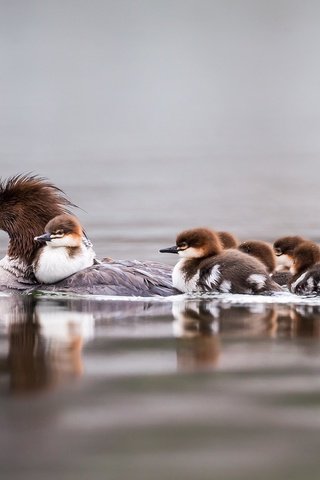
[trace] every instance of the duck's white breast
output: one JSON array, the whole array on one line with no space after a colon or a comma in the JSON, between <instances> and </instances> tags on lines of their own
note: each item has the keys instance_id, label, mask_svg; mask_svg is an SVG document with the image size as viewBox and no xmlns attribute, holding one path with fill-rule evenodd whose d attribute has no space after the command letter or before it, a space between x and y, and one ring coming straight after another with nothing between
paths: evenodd
<instances>
[{"instance_id":1,"label":"duck's white breast","mask_svg":"<svg viewBox=\"0 0 320 480\"><path fill-rule=\"evenodd\" d=\"M175 266L172 273L172 278L173 286L177 289L183 292L188 293L195 292L199 290L198 284L199 276L199 272L196 273L191 279L187 280L183 271L183 267L186 260L182 258Z\"/></svg>"}]
</instances>

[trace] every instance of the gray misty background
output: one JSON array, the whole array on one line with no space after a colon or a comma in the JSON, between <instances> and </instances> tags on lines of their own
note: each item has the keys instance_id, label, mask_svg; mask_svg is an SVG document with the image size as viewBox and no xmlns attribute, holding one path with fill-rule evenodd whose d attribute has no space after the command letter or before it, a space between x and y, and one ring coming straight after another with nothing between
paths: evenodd
<instances>
[{"instance_id":1,"label":"gray misty background","mask_svg":"<svg viewBox=\"0 0 320 480\"><path fill-rule=\"evenodd\" d=\"M206 225L218 229L229 229L244 239L254 236L270 240L282 234L297 233L318 239L320 126L320 1L271 0L116 0L53 0L0 0L0 146L1 176L30 171L46 176L65 190L75 203L83 208L78 213L95 245L99 255L146 258L171 261L157 253L158 248L172 244L176 233L183 228ZM6 250L6 235L1 233L1 254Z\"/></svg>"}]
</instances>

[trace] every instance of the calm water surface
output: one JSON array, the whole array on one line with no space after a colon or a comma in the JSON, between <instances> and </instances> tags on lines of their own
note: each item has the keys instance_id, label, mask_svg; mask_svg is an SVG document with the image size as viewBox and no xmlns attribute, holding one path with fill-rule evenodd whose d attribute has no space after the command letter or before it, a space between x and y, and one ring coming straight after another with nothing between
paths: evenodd
<instances>
[{"instance_id":1,"label":"calm water surface","mask_svg":"<svg viewBox=\"0 0 320 480\"><path fill-rule=\"evenodd\" d=\"M0 448L1 470L7 479L61 479L122 479L128 477L136 479L193 478L210 479L319 478L320 334L320 301L306 300L304 305L289 303L287 298L268 304L258 299L252 303L243 296L235 296L231 305L228 297L207 299L177 298L170 300L116 300L54 297L0 296L1 321Z\"/></svg>"}]
</instances>

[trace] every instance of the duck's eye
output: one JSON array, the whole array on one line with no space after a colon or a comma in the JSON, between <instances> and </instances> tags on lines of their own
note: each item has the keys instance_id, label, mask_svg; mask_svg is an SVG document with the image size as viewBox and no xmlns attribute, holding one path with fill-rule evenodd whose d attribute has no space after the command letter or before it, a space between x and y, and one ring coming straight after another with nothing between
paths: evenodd
<instances>
[{"instance_id":1,"label":"duck's eye","mask_svg":"<svg viewBox=\"0 0 320 480\"><path fill-rule=\"evenodd\" d=\"M181 242L183 243L179 243L178 247L180 250L184 250L188 248L188 244L185 242Z\"/></svg>"},{"instance_id":2,"label":"duck's eye","mask_svg":"<svg viewBox=\"0 0 320 480\"><path fill-rule=\"evenodd\" d=\"M55 231L54 234L54 235L61 236L64 234L64 231L60 229L60 230Z\"/></svg>"}]
</instances>

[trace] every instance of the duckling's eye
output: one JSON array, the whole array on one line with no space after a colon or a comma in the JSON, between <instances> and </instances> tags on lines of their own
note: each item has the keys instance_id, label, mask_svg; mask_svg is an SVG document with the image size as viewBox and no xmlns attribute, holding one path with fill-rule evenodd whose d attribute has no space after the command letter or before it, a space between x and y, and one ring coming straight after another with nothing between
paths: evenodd
<instances>
[{"instance_id":1,"label":"duckling's eye","mask_svg":"<svg viewBox=\"0 0 320 480\"><path fill-rule=\"evenodd\" d=\"M54 235L62 236L64 233L64 231L60 229L61 230L56 230L54 233Z\"/></svg>"},{"instance_id":2,"label":"duckling's eye","mask_svg":"<svg viewBox=\"0 0 320 480\"><path fill-rule=\"evenodd\" d=\"M182 242L178 244L178 248L184 250L187 248L188 248L188 244L186 242Z\"/></svg>"}]
</instances>

